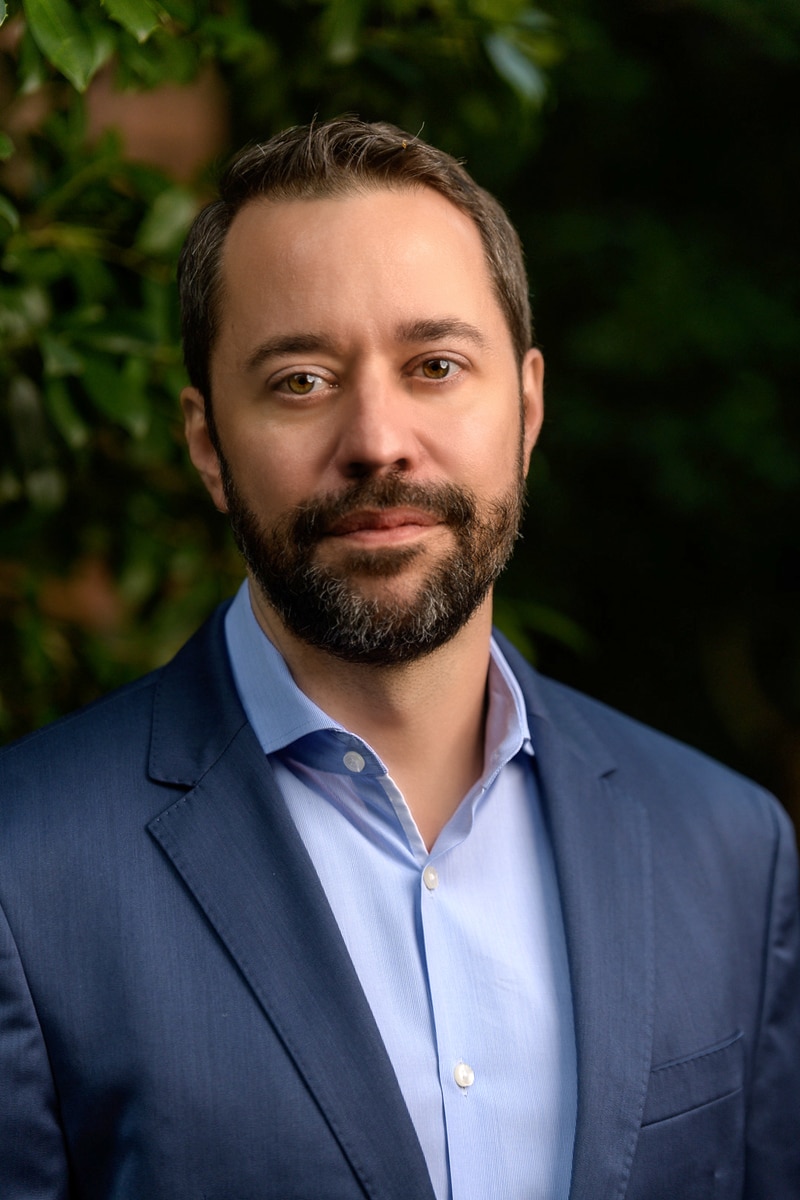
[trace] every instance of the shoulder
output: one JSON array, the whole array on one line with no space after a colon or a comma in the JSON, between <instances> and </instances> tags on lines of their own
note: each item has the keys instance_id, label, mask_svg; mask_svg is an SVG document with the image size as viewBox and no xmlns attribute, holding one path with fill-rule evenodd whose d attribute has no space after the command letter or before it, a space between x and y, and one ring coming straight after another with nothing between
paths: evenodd
<instances>
[{"instance_id":1,"label":"shoulder","mask_svg":"<svg viewBox=\"0 0 800 1200\"><path fill-rule=\"evenodd\" d=\"M94 837L96 830L127 806L130 815L148 816L140 803L146 797L154 694L158 685L159 671L115 691L88 706L24 737L0 751L0 839L11 854L14 848L23 857L28 839L46 839L46 845L64 844L74 836Z\"/></svg>"},{"instance_id":2,"label":"shoulder","mask_svg":"<svg viewBox=\"0 0 800 1200\"><path fill-rule=\"evenodd\" d=\"M775 836L791 836L789 819L782 805L764 787L694 747L677 740L569 687L548 679L543 682L554 712L572 709L603 744L616 762L621 783L636 795L649 811L657 831L667 824L681 823L696 829L704 823L709 824L722 843L735 836L740 844L744 832L772 841Z\"/></svg>"},{"instance_id":3,"label":"shoulder","mask_svg":"<svg viewBox=\"0 0 800 1200\"><path fill-rule=\"evenodd\" d=\"M0 775L35 763L43 764L53 759L62 766L80 752L91 750L92 754L119 753L120 741L130 741L149 721L153 692L158 682L160 670L156 670L35 731L0 749Z\"/></svg>"},{"instance_id":4,"label":"shoulder","mask_svg":"<svg viewBox=\"0 0 800 1200\"><path fill-rule=\"evenodd\" d=\"M681 825L695 829L708 823L725 841L731 835L740 840L745 830L772 840L776 837L792 839L791 826L784 808L766 789L699 750L646 725L596 699L538 673L504 640L502 647L522 687L531 717L546 726L563 745L597 769L598 774L614 778L616 787L635 797L650 813L656 828Z\"/></svg>"},{"instance_id":5,"label":"shoulder","mask_svg":"<svg viewBox=\"0 0 800 1200\"><path fill-rule=\"evenodd\" d=\"M29 810L53 817L60 811L112 810L132 797L146 794L150 782L170 783L170 773L153 767L173 748L178 759L198 744L209 745L214 730L222 728L230 711L231 684L221 623L222 613L219 609L168 664L0 750L0 829ZM201 769L192 766L185 779Z\"/></svg>"}]
</instances>

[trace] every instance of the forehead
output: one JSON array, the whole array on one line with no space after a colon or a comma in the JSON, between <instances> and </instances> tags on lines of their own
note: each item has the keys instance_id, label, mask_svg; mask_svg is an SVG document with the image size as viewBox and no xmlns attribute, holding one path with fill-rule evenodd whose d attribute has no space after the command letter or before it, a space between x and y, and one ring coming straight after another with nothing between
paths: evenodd
<instances>
[{"instance_id":1,"label":"forehead","mask_svg":"<svg viewBox=\"0 0 800 1200\"><path fill-rule=\"evenodd\" d=\"M309 236L321 225L345 225L350 217L357 223L389 219L403 223L418 219L430 224L448 226L454 234L456 229L477 247L482 247L478 227L469 215L432 187L425 185L385 185L368 182L330 193L297 197L255 197L244 204L233 220L226 239L226 248L246 232L251 233L269 227L275 236L289 240L303 235Z\"/></svg>"},{"instance_id":2,"label":"forehead","mask_svg":"<svg viewBox=\"0 0 800 1200\"><path fill-rule=\"evenodd\" d=\"M318 313L332 306L359 305L427 302L432 305L498 308L481 237L474 220L430 187L394 189L380 187L333 196L280 200L258 198L246 203L234 219L224 244L220 268L222 320L243 303L256 303L277 316L287 306Z\"/></svg>"}]
</instances>

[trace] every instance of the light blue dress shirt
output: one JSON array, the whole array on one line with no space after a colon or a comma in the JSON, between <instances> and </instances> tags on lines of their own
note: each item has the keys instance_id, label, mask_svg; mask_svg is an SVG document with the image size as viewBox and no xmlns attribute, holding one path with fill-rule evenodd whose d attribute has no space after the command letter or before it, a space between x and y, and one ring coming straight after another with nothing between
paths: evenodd
<instances>
[{"instance_id":1,"label":"light blue dress shirt","mask_svg":"<svg viewBox=\"0 0 800 1200\"><path fill-rule=\"evenodd\" d=\"M297 688L282 657L256 623L244 583L226 616L226 635L234 676L244 709L269 761L323 886L380 1031L425 1155L437 1200L568 1200L577 1103L575 1043L569 974L555 870L532 767L533 752L520 688L496 644L492 643L484 771L428 852L402 795L372 747L330 718Z\"/></svg>"}]
</instances>

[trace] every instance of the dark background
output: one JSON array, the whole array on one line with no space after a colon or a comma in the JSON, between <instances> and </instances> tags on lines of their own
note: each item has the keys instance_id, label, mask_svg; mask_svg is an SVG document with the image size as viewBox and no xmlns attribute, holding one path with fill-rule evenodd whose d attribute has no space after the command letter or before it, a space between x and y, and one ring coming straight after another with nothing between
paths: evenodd
<instances>
[{"instance_id":1,"label":"dark background","mask_svg":"<svg viewBox=\"0 0 800 1200\"><path fill-rule=\"evenodd\" d=\"M795 0L570 0L537 8L514 0L271 3L117 0L114 19L98 0L13 3L0 33L0 101L4 109L0 392L0 730L9 739L164 661L241 575L222 520L213 512L185 462L176 399L182 381L173 282L175 256L187 226L230 150L293 123L350 112L392 121L465 159L473 175L505 202L526 243L538 337L547 361L547 419L532 471L524 541L499 591L500 622L543 669L730 762L771 787L800 817L800 417L798 413L798 80L800 7Z\"/></svg>"}]
</instances>

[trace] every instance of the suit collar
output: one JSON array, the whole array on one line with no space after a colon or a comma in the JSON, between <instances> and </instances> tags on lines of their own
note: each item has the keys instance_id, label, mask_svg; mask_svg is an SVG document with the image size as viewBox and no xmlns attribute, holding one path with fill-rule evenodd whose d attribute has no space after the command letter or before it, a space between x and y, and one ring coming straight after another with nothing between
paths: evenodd
<instances>
[{"instance_id":1,"label":"suit collar","mask_svg":"<svg viewBox=\"0 0 800 1200\"><path fill-rule=\"evenodd\" d=\"M228 604L221 605L159 674L155 698L149 762L150 777L161 782L189 785L199 780L248 721L238 696L228 655L224 627ZM616 770L616 760L568 697L566 688L554 693L553 686L535 673L507 639L495 631L494 635L522 688L529 718L540 718L558 732L564 748L599 777Z\"/></svg>"},{"instance_id":2,"label":"suit collar","mask_svg":"<svg viewBox=\"0 0 800 1200\"><path fill-rule=\"evenodd\" d=\"M229 952L318 1103L366 1193L373 1200L434 1200L422 1151L376 1025L320 883L276 785L271 768L239 704L227 659L221 609L161 673L156 695L150 761L153 778L190 789L147 826Z\"/></svg>"},{"instance_id":3,"label":"suit collar","mask_svg":"<svg viewBox=\"0 0 800 1200\"><path fill-rule=\"evenodd\" d=\"M159 673L154 699L149 764L150 777L159 782L191 786L203 777L247 724L247 719L238 698L228 658L224 632L224 620L228 605L217 608L207 621Z\"/></svg>"},{"instance_id":4,"label":"suit collar","mask_svg":"<svg viewBox=\"0 0 800 1200\"><path fill-rule=\"evenodd\" d=\"M566 687L556 684L535 672L507 638L495 630L494 636L508 661L522 689L529 717L544 721L548 727L557 731L562 748L583 764L590 773L599 777L615 772L617 765L616 758L606 743L600 739L575 702L576 696Z\"/></svg>"},{"instance_id":5,"label":"suit collar","mask_svg":"<svg viewBox=\"0 0 800 1200\"><path fill-rule=\"evenodd\" d=\"M368 1195L385 1200L432 1197L422 1154L379 1034L322 889L239 702L227 660L221 608L161 673L155 700L150 762L152 778L193 788L149 826L232 955L328 1118ZM649 1069L654 1005L653 927L648 828L644 807L626 791L612 754L592 730L569 692L538 677L505 641L502 645L525 694L545 815L551 834L561 896L572 985L578 1068L578 1114L570 1200L618 1200L634 1153ZM292 972L272 970L272 963L290 961ZM331 1047L326 1057L308 1052L321 1045ZM392 1130L393 1154L386 1156L387 1130Z\"/></svg>"}]
</instances>

